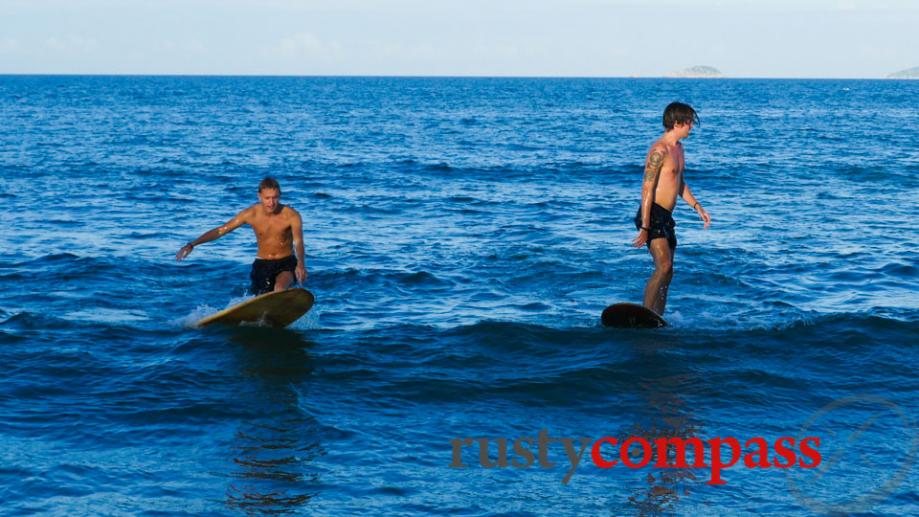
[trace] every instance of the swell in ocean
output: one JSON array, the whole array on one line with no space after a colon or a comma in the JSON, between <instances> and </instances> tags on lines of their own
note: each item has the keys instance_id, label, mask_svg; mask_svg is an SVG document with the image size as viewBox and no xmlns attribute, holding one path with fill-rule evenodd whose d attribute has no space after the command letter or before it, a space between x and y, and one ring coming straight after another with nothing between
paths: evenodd
<instances>
[{"instance_id":1,"label":"swell in ocean","mask_svg":"<svg viewBox=\"0 0 919 517\"><path fill-rule=\"evenodd\" d=\"M917 498L909 469L915 458L917 296L916 155L903 123L919 116L904 100L917 84L879 81L772 81L305 78L11 77L0 77L0 200L0 343L9 369L0 381L4 507L19 513L197 513L568 514L713 514L914 513ZM821 476L798 470L730 468L725 487L709 486L707 471L602 469L583 463L565 485L567 459L561 446L549 450L554 468L484 468L469 448L466 469L451 468L453 438L536 436L542 429L557 437L652 436L767 438L813 434L823 438ZM314 310L287 329L245 328L192 329L190 323L245 297L255 238L246 228L198 248L181 264L173 259L179 246L255 202L255 187L266 174L279 178L286 202L302 213ZM697 106L703 121L686 142L687 181L714 219L709 231L685 205L678 205L675 274L665 315L672 327L653 331L603 329L598 316L609 303L639 300L652 266L646 250L631 248L644 153L659 131L661 108L676 98Z\"/></svg>"}]
</instances>

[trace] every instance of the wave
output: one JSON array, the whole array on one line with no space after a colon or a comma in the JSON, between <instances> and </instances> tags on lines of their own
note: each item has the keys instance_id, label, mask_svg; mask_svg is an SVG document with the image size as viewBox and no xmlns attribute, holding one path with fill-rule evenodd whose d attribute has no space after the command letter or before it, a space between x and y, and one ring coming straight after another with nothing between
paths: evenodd
<instances>
[{"instance_id":1,"label":"wave","mask_svg":"<svg viewBox=\"0 0 919 517\"><path fill-rule=\"evenodd\" d=\"M806 332L816 334L828 332L854 332L869 335L873 332L881 332L906 333L919 331L919 321L917 321L917 311L913 310L891 312L887 315L867 313L865 312L847 313L840 312L809 317L805 316L785 323L779 323L763 329L756 329L751 332L776 332L780 334L789 334Z\"/></svg>"},{"instance_id":2,"label":"wave","mask_svg":"<svg viewBox=\"0 0 919 517\"><path fill-rule=\"evenodd\" d=\"M739 342L768 347L795 344L806 342L821 346L858 346L881 342L898 344L911 342L919 327L915 310L886 314L840 313L817 315L802 314L784 321L777 320L765 325L758 321L721 328L716 325L697 326L690 319L663 329L614 329L600 327L598 315L596 322L586 326L557 326L527 322L518 322L487 319L448 327L408 324L378 326L364 332L376 337L398 340L400 336L410 336L414 339L430 339L436 342L462 343L462 347L495 347L492 352L525 350L536 357L568 353L573 350L596 349L609 346L638 346L637 350L649 343L663 343L695 349L713 349L730 348ZM671 315L672 321L681 319L679 315Z\"/></svg>"},{"instance_id":3,"label":"wave","mask_svg":"<svg viewBox=\"0 0 919 517\"><path fill-rule=\"evenodd\" d=\"M396 286L409 288L413 287L446 288L455 285L453 281L440 277L429 271L424 270L416 271L408 271L377 269L360 269L351 268L344 270L326 270L312 276L319 285L339 289L344 285L348 289L365 289L368 285L379 286Z\"/></svg>"},{"instance_id":4,"label":"wave","mask_svg":"<svg viewBox=\"0 0 919 517\"><path fill-rule=\"evenodd\" d=\"M891 184L892 180L892 176L906 181L908 186L914 186L917 184L916 175L919 171L919 166L913 165L893 165L889 164L881 165L852 165L845 164L834 167L833 172L833 176L847 180L862 183L876 183Z\"/></svg>"},{"instance_id":5,"label":"wave","mask_svg":"<svg viewBox=\"0 0 919 517\"><path fill-rule=\"evenodd\" d=\"M127 309L85 306L80 309L74 309L61 312L50 311L41 313L28 311L15 312L0 320L0 328L6 328L13 335L25 335L21 332L38 331L43 334L47 332L62 330L89 330L99 334L100 339L114 337L112 333L117 332L126 332L130 335L139 330L138 323L152 321L151 316L139 308Z\"/></svg>"}]
</instances>

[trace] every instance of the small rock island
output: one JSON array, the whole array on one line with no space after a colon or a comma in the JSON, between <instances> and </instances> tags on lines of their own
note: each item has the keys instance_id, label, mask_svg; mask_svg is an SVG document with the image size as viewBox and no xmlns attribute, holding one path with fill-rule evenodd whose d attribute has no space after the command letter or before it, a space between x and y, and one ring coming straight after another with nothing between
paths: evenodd
<instances>
[{"instance_id":1,"label":"small rock island","mask_svg":"<svg viewBox=\"0 0 919 517\"><path fill-rule=\"evenodd\" d=\"M724 76L718 69L710 66L693 66L674 73L671 77L692 78L720 78Z\"/></svg>"},{"instance_id":2,"label":"small rock island","mask_svg":"<svg viewBox=\"0 0 919 517\"><path fill-rule=\"evenodd\" d=\"M909 69L904 70L888 75L888 78L895 79L919 79L919 67L914 67Z\"/></svg>"}]
</instances>

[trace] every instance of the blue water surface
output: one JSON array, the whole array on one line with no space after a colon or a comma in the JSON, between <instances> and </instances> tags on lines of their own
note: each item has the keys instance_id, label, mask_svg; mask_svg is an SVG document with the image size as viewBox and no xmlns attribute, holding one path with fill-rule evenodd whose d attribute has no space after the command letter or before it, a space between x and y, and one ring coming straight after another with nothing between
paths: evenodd
<instances>
[{"instance_id":1,"label":"blue water surface","mask_svg":"<svg viewBox=\"0 0 919 517\"><path fill-rule=\"evenodd\" d=\"M903 515L919 513L916 467L919 312L919 210L918 81L750 80L0 76L0 364L0 506L9 514L590 515L801 515L826 514ZM586 456L567 483L566 449L556 442L547 452L556 467L482 467L475 444L462 451L465 468L451 467L453 438L534 438L543 428L555 437L766 437L820 436L823 462L819 469L726 469L722 486L709 485L708 469L599 469ZM289 328L190 328L191 323L244 297L256 244L249 228L198 248L181 264L173 259L178 247L256 201L256 185L267 174L279 178L285 201L302 213L314 310ZM686 142L687 181L714 219L708 231L682 201L675 210L679 244L666 316L673 326L659 330L615 330L598 327L599 314L610 302L638 301L652 266L648 252L630 247L646 149L659 135L662 108L675 99L698 107L703 122Z\"/></svg>"}]
</instances>

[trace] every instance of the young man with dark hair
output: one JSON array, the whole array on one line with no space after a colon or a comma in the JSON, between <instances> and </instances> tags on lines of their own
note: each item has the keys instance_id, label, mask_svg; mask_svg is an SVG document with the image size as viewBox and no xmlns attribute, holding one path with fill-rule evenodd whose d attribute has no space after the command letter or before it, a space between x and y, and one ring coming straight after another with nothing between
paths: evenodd
<instances>
[{"instance_id":1,"label":"young man with dark hair","mask_svg":"<svg viewBox=\"0 0 919 517\"><path fill-rule=\"evenodd\" d=\"M643 305L660 315L664 312L669 285L673 274L673 260L677 242L672 214L679 194L698 214L707 229L712 220L694 196L684 178L685 159L681 140L688 136L694 124L698 124L699 120L695 110L687 104L674 102L666 107L663 117L664 133L651 147L646 158L640 206L634 220L639 233L633 241L635 248L647 245L654 261L655 269L645 288Z\"/></svg>"},{"instance_id":2,"label":"young man with dark hair","mask_svg":"<svg viewBox=\"0 0 919 517\"><path fill-rule=\"evenodd\" d=\"M258 194L260 202L243 210L225 224L209 231L182 247L175 256L180 262L198 245L215 240L245 224L249 224L254 230L258 246L257 258L253 263L250 275L251 283L250 292L255 295L286 289L295 279L302 284L306 279L301 217L296 210L280 203L281 191L279 183L273 178L265 177L259 185Z\"/></svg>"}]
</instances>

